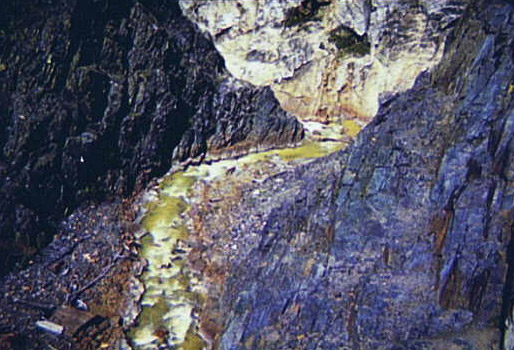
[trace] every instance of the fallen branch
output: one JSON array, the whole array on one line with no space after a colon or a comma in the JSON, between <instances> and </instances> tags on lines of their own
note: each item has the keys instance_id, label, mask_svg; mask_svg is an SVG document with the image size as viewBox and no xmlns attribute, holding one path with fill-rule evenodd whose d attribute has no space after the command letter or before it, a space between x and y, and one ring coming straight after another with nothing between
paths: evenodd
<instances>
[{"instance_id":1,"label":"fallen branch","mask_svg":"<svg viewBox=\"0 0 514 350\"><path fill-rule=\"evenodd\" d=\"M79 297L82 293L96 284L101 280L106 277L107 274L111 271L113 267L117 264L118 260L127 258L119 254L117 254L114 258L112 262L103 270L103 272L88 283L83 287L73 293L67 298L67 302L70 303L72 302Z\"/></svg>"},{"instance_id":2,"label":"fallen branch","mask_svg":"<svg viewBox=\"0 0 514 350\"><path fill-rule=\"evenodd\" d=\"M17 304L19 304L33 308L41 310L45 315L49 315L54 312L57 307L55 305L36 302L21 299L15 298L13 298L12 301Z\"/></svg>"},{"instance_id":3,"label":"fallen branch","mask_svg":"<svg viewBox=\"0 0 514 350\"><path fill-rule=\"evenodd\" d=\"M47 332L51 333L55 335L61 335L64 331L64 326L55 323L50 321L45 320L41 320L36 322L36 326L41 329Z\"/></svg>"},{"instance_id":4,"label":"fallen branch","mask_svg":"<svg viewBox=\"0 0 514 350\"><path fill-rule=\"evenodd\" d=\"M43 265L47 267L51 266L55 264L74 252L77 247L83 242L87 240L93 236L91 235L86 235L75 241L74 241L72 245L60 252L52 252L48 253L51 254L55 253L56 257L49 257L49 261Z\"/></svg>"},{"instance_id":5,"label":"fallen branch","mask_svg":"<svg viewBox=\"0 0 514 350\"><path fill-rule=\"evenodd\" d=\"M60 252L56 253L57 257L50 258L50 261L46 263L45 264L46 267L50 266L63 259L67 256L71 254L72 254L79 244L92 237L92 236L93 235L89 234L82 237L76 241L74 241L72 245Z\"/></svg>"}]
</instances>

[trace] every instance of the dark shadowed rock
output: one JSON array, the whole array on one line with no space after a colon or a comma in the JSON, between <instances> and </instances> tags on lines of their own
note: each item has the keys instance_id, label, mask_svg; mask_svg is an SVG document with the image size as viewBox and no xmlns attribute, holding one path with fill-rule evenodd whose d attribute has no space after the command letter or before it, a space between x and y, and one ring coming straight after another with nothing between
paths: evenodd
<instances>
[{"instance_id":1,"label":"dark shadowed rock","mask_svg":"<svg viewBox=\"0 0 514 350\"><path fill-rule=\"evenodd\" d=\"M210 42L182 15L176 1L63 1L25 0L2 3L0 22L0 197L0 271L48 242L58 222L81 203L92 200L97 201L113 195L127 195L142 187L151 179L164 173L170 168L174 152L177 161L227 149L231 152L294 142L302 138L304 132L296 120L282 110L269 90L233 82L226 72L223 61Z\"/></svg>"}]
</instances>

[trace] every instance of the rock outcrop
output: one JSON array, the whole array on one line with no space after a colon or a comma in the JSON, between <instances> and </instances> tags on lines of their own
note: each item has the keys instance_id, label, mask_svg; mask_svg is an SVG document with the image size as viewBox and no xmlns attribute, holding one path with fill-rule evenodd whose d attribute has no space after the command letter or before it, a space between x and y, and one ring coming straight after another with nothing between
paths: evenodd
<instances>
[{"instance_id":1,"label":"rock outcrop","mask_svg":"<svg viewBox=\"0 0 514 350\"><path fill-rule=\"evenodd\" d=\"M223 151L240 152L246 149L288 144L300 140L303 135L302 127L294 118L281 109L269 88L252 86L231 78L224 67L224 62L213 46L182 13L176 1L121 1L107 0L67 1L26 0L1 3L0 32L0 207L0 271L47 243L54 233L58 222L85 201L99 201L111 195L127 195L144 186L150 179L163 174L169 169L173 158L177 161Z\"/></svg>"},{"instance_id":2,"label":"rock outcrop","mask_svg":"<svg viewBox=\"0 0 514 350\"><path fill-rule=\"evenodd\" d=\"M513 301L514 149L514 6L504 1L473 1L454 31L442 62L432 72L421 75L412 89L391 97L381 105L377 116L348 149L249 187L240 193L241 204L226 207L222 220L211 214L217 209L203 208L200 214L207 234L238 249L225 250L224 266L218 266L220 284L211 290L211 297L203 316L209 338L222 349L493 349L501 347L503 331L507 335L505 345L511 349L512 330L503 325L511 325ZM206 243L204 256L209 256L209 247Z\"/></svg>"},{"instance_id":3,"label":"rock outcrop","mask_svg":"<svg viewBox=\"0 0 514 350\"><path fill-rule=\"evenodd\" d=\"M446 35L460 16L467 1L421 1L407 0L395 1L375 0L357 1L345 0L243 1L223 0L217 1L179 0L184 13L212 37L216 47L224 58L228 69L236 77L261 86L271 86L285 109L300 117L322 121L337 121L341 118L357 118L366 122L377 113L379 94L403 91L411 87L419 73L434 66L442 56Z\"/></svg>"}]
</instances>

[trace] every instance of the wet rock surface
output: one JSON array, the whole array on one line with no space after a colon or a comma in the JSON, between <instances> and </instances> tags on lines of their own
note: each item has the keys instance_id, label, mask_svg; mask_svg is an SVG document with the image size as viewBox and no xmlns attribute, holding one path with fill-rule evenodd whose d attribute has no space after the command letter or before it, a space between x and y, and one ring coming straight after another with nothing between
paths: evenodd
<instances>
[{"instance_id":1,"label":"wet rock surface","mask_svg":"<svg viewBox=\"0 0 514 350\"><path fill-rule=\"evenodd\" d=\"M17 262L24 260L49 242L62 219L87 200L101 201L112 196L131 194L134 189L141 189L150 179L163 174L169 169L173 159L179 161L226 149L233 153L245 149L287 144L302 139L303 130L296 120L280 108L271 91L235 81L227 75L222 59L211 44L181 13L175 1L59 1L25 0L1 3L0 33L0 275L4 273Z\"/></svg>"},{"instance_id":2,"label":"wet rock surface","mask_svg":"<svg viewBox=\"0 0 514 350\"><path fill-rule=\"evenodd\" d=\"M384 99L378 115L347 150L242 187L226 187L215 201L205 201L190 211L197 214L197 232L207 235L195 242L199 248L191 260L210 283L210 297L200 319L207 337L221 349L496 349L501 347L503 333L512 334L504 325L512 313L512 273L513 181L514 53L514 8L506 2L473 1L468 7L463 21L458 24L442 62L433 72L422 75L410 91Z\"/></svg>"}]
</instances>

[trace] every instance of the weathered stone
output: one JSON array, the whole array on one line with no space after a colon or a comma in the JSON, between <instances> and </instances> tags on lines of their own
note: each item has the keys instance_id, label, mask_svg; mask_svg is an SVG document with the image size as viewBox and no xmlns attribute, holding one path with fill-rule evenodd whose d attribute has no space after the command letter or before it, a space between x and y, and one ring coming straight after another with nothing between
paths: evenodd
<instances>
[{"instance_id":1,"label":"weathered stone","mask_svg":"<svg viewBox=\"0 0 514 350\"><path fill-rule=\"evenodd\" d=\"M226 61L228 70L236 77L258 85L270 85L285 109L303 118L324 121L337 121L341 118L358 118L367 122L377 113L380 93L404 91L411 87L419 73L434 66L442 56L446 36L462 13L466 1L421 1L403 0L399 1L379 0L356 1L344 0L332 1L310 0L279 1L275 0L257 1L244 1L222 0L218 1L180 0L180 4L185 14L212 37L217 48Z\"/></svg>"},{"instance_id":2,"label":"weathered stone","mask_svg":"<svg viewBox=\"0 0 514 350\"><path fill-rule=\"evenodd\" d=\"M475 349L500 348L504 331L508 347L512 343L513 267L512 262L513 192L511 155L514 151L512 120L514 107L514 7L504 2L472 1L467 9L465 18L457 25L442 61L431 73L421 74L412 90L386 98L375 119L361 133L354 144L346 150L248 187L241 195L241 204L234 206L223 221L233 223L218 229L215 224L219 218L207 215L203 223L218 240L229 240L240 247L236 252L225 252L226 285L211 288L213 313L220 323L218 336L220 349L328 349L351 348L374 349Z\"/></svg>"}]
</instances>

